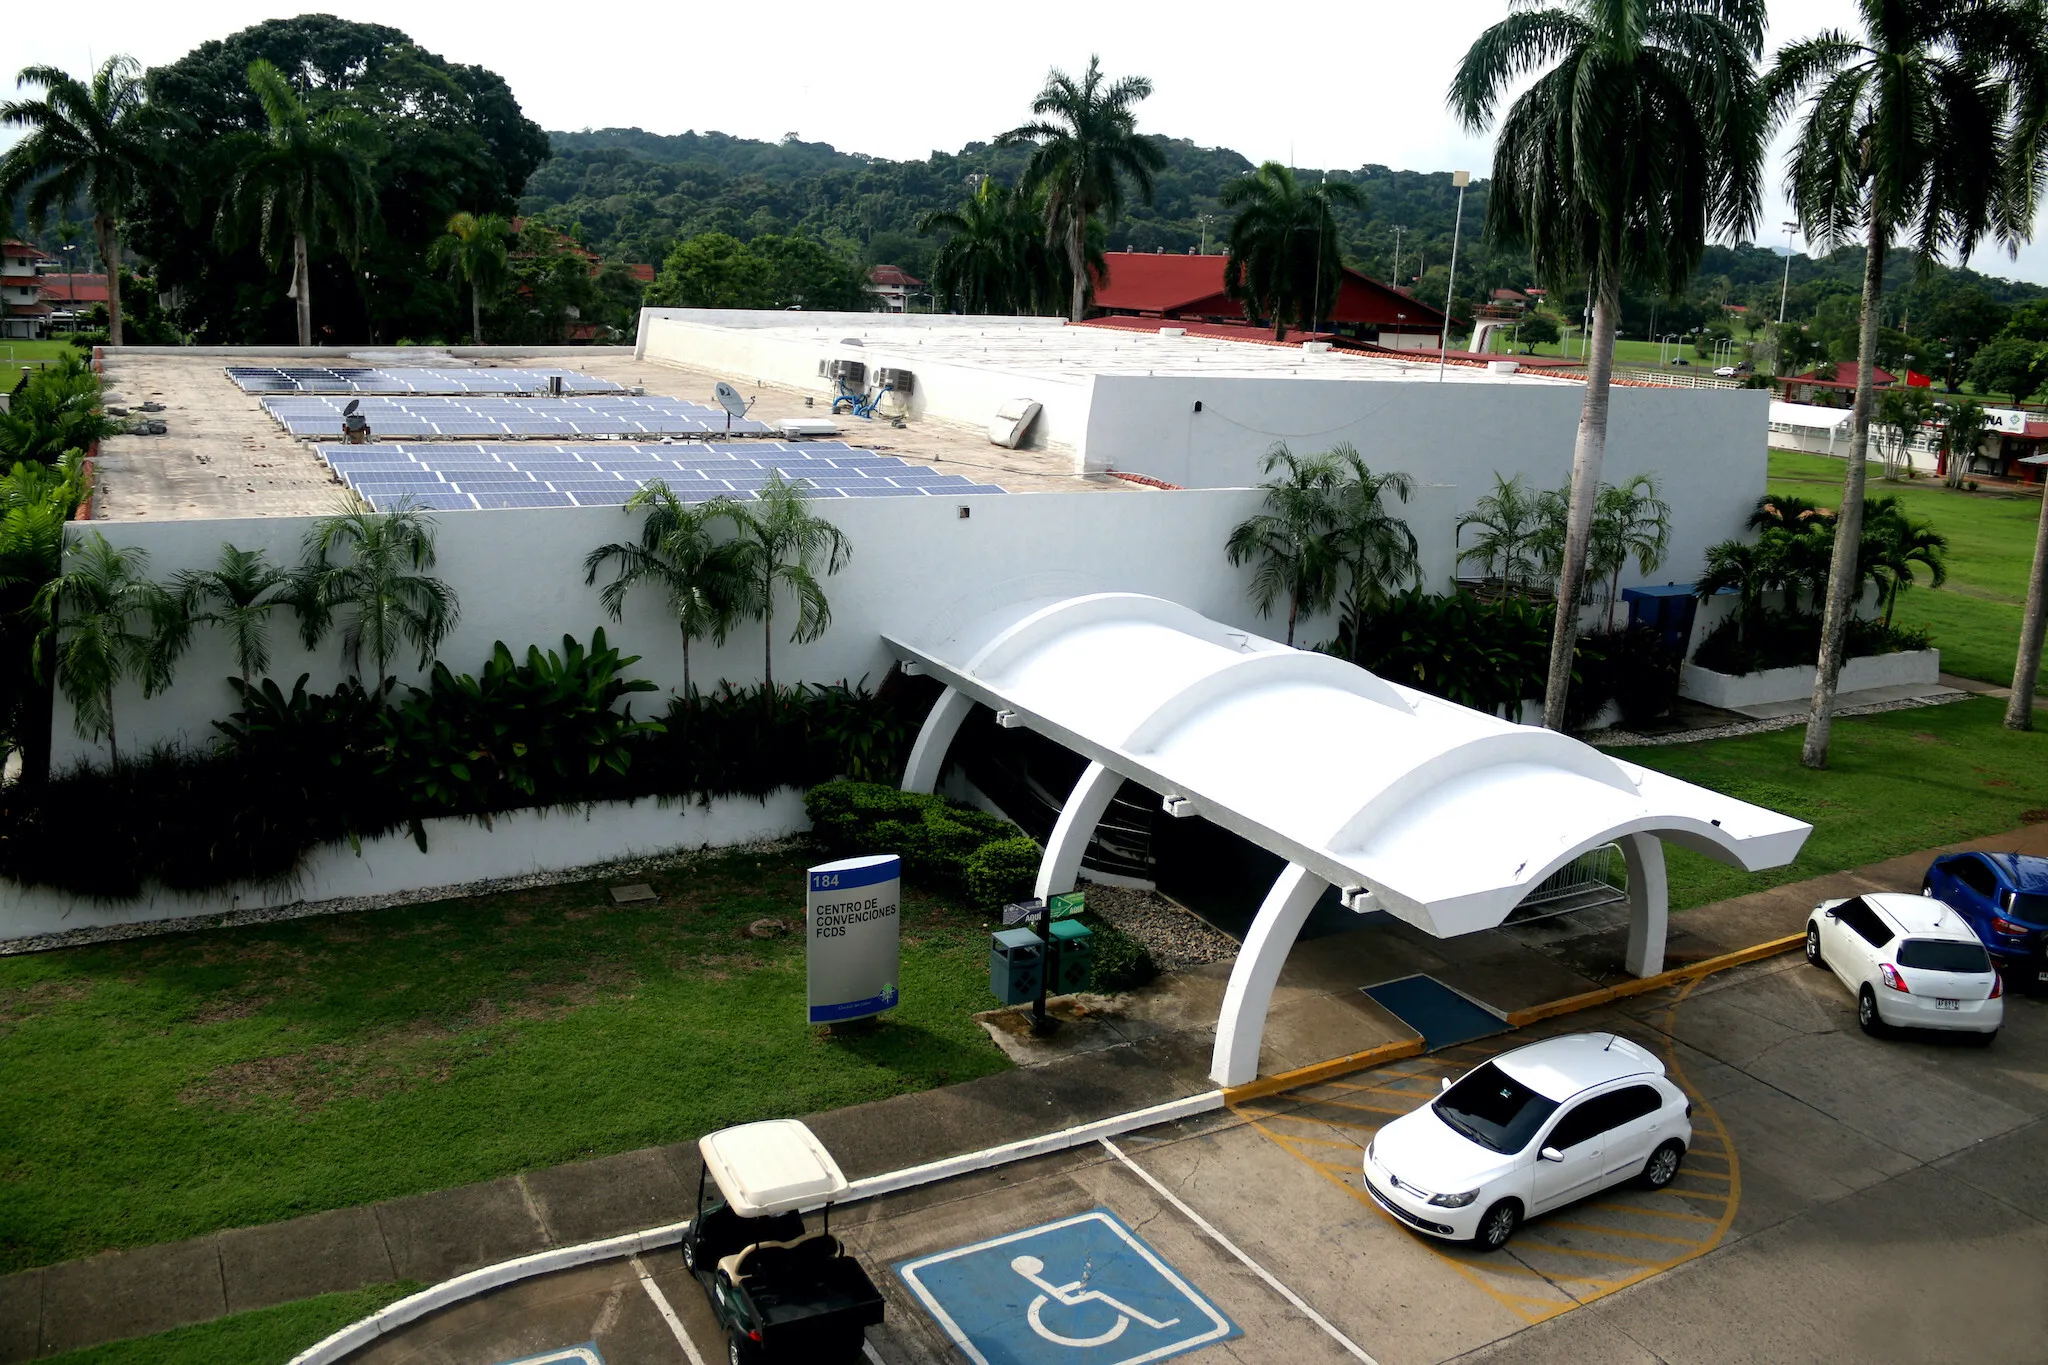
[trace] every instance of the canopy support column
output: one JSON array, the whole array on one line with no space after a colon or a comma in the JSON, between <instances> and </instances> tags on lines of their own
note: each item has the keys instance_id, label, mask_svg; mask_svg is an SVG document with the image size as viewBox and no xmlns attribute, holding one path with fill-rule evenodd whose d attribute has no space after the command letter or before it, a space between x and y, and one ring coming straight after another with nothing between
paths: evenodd
<instances>
[{"instance_id":1,"label":"canopy support column","mask_svg":"<svg viewBox=\"0 0 2048 1365\"><path fill-rule=\"evenodd\" d=\"M1049 839L1034 889L1034 897L1041 899L1075 889L1080 864L1095 829L1121 785L1122 778L1099 762L1090 762L1063 805L1055 827Z\"/></svg>"},{"instance_id":2,"label":"canopy support column","mask_svg":"<svg viewBox=\"0 0 2048 1365\"><path fill-rule=\"evenodd\" d=\"M1265 1021L1277 979L1299 931L1328 883L1298 864L1289 863L1277 879L1260 908L1238 954L1220 1013L1210 1076L1220 1086L1242 1085L1256 1078Z\"/></svg>"},{"instance_id":3,"label":"canopy support column","mask_svg":"<svg viewBox=\"0 0 2048 1365\"><path fill-rule=\"evenodd\" d=\"M941 695L924 722L907 763L901 786L903 791L933 794L942 771L947 753L961 725L974 706L973 698L949 685Z\"/></svg>"},{"instance_id":4,"label":"canopy support column","mask_svg":"<svg viewBox=\"0 0 2048 1365\"><path fill-rule=\"evenodd\" d=\"M1662 840L1653 834L1635 833L1619 839L1627 872L1630 918L1625 957L1626 970L1640 978L1663 972L1668 924L1668 885Z\"/></svg>"}]
</instances>

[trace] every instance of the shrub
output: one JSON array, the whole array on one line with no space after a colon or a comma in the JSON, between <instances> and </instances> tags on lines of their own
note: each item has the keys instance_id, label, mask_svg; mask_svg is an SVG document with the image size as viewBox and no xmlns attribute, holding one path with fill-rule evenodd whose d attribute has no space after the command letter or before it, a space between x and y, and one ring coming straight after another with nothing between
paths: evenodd
<instances>
[{"instance_id":1,"label":"shrub","mask_svg":"<svg viewBox=\"0 0 2048 1365\"><path fill-rule=\"evenodd\" d=\"M1022 833L988 841L967 858L964 867L964 888L969 898L984 911L996 914L1006 904L1030 898L1044 851L1037 841Z\"/></svg>"},{"instance_id":2,"label":"shrub","mask_svg":"<svg viewBox=\"0 0 2048 1365\"><path fill-rule=\"evenodd\" d=\"M1743 631L1734 616L1720 623L1706 636L1692 658L1698 666L1725 674L1740 675L1781 667L1810 667L1817 664L1822 618L1816 613L1766 610ZM1887 627L1880 621L1858 618L1850 620L1846 633L1845 659L1929 647L1930 636L1926 628Z\"/></svg>"},{"instance_id":3,"label":"shrub","mask_svg":"<svg viewBox=\"0 0 2048 1365\"><path fill-rule=\"evenodd\" d=\"M986 845L1017 836L1017 827L1002 818L936 796L906 792L874 783L835 781L814 786L805 797L816 835L834 857L893 850L902 857L906 876L923 883L958 890L967 890L969 861Z\"/></svg>"},{"instance_id":4,"label":"shrub","mask_svg":"<svg viewBox=\"0 0 2048 1365\"><path fill-rule=\"evenodd\" d=\"M1092 931L1095 953L1092 989L1104 993L1116 993L1144 986L1156 979L1161 969L1142 941L1091 913L1082 918Z\"/></svg>"}]
</instances>

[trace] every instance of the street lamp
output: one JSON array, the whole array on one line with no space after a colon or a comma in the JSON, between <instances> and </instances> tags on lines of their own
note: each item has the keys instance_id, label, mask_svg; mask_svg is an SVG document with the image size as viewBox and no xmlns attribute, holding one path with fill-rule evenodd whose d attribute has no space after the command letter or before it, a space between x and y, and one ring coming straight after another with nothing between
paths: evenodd
<instances>
[{"instance_id":1,"label":"street lamp","mask_svg":"<svg viewBox=\"0 0 2048 1365\"><path fill-rule=\"evenodd\" d=\"M1789 268L1793 253L1791 247L1792 238L1798 227L1797 222L1784 222L1783 227L1787 235L1787 248L1783 276L1781 283L1781 304L1777 321L1780 328L1784 325L1789 284Z\"/></svg>"},{"instance_id":2,"label":"street lamp","mask_svg":"<svg viewBox=\"0 0 2048 1365\"><path fill-rule=\"evenodd\" d=\"M1198 219L1202 228L1201 249L1200 254L1206 256L1207 252L1207 238L1209 226L1214 220L1214 216L1209 214L1199 214Z\"/></svg>"},{"instance_id":3,"label":"street lamp","mask_svg":"<svg viewBox=\"0 0 2048 1365\"><path fill-rule=\"evenodd\" d=\"M1442 382L1447 364L1448 329L1450 324L1451 302L1455 285L1455 273L1462 222L1462 207L1466 190L1471 178L1469 171L1460 170L1453 173L1453 183L1459 192L1457 214L1454 223L1454 236L1440 345L1439 382Z\"/></svg>"}]
</instances>

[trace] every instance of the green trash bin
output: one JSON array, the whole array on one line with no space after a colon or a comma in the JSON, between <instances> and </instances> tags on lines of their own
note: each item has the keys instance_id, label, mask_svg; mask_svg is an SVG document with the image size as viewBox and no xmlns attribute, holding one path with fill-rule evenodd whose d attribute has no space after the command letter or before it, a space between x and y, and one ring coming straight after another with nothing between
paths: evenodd
<instances>
[{"instance_id":1,"label":"green trash bin","mask_svg":"<svg viewBox=\"0 0 2048 1365\"><path fill-rule=\"evenodd\" d=\"M1029 1004L1036 999L1043 959L1043 946L1036 931L1028 928L1016 928L995 932L991 938L990 969L990 990L999 1002L1005 1005Z\"/></svg>"},{"instance_id":2,"label":"green trash bin","mask_svg":"<svg viewBox=\"0 0 2048 1365\"><path fill-rule=\"evenodd\" d=\"M1055 964L1050 993L1064 995L1087 991L1092 984L1095 950L1092 931L1074 919L1055 921L1051 926L1052 949L1055 955Z\"/></svg>"}]
</instances>

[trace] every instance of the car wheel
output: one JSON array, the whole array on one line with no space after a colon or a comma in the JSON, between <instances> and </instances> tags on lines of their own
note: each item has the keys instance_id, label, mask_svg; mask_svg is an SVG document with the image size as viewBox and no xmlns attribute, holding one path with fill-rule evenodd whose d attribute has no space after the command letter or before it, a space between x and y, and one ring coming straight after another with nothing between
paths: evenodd
<instances>
[{"instance_id":1,"label":"car wheel","mask_svg":"<svg viewBox=\"0 0 2048 1365\"><path fill-rule=\"evenodd\" d=\"M1670 1140L1658 1147L1649 1158L1641 1174L1641 1184L1649 1190L1660 1190L1670 1184L1677 1174L1684 1154L1684 1145L1675 1140Z\"/></svg>"},{"instance_id":2,"label":"car wheel","mask_svg":"<svg viewBox=\"0 0 2048 1365\"><path fill-rule=\"evenodd\" d=\"M1806 960L1810 966L1824 969L1826 965L1821 950L1818 926L1809 922L1806 934L1804 950Z\"/></svg>"},{"instance_id":3,"label":"car wheel","mask_svg":"<svg viewBox=\"0 0 2048 1365\"><path fill-rule=\"evenodd\" d=\"M1482 1217L1472 1244L1481 1252L1498 1251L1507 1244L1521 1219L1521 1208L1512 1200L1502 1200L1491 1206Z\"/></svg>"},{"instance_id":4,"label":"car wheel","mask_svg":"<svg viewBox=\"0 0 2048 1365\"><path fill-rule=\"evenodd\" d=\"M753 1365L757 1357L757 1353L749 1342L745 1342L735 1333L728 1339L728 1365Z\"/></svg>"},{"instance_id":5,"label":"car wheel","mask_svg":"<svg viewBox=\"0 0 2048 1365\"><path fill-rule=\"evenodd\" d=\"M683 1260L687 1269L694 1273L697 1267L696 1255L693 1241L686 1238L683 1242L681 1247Z\"/></svg>"},{"instance_id":6,"label":"car wheel","mask_svg":"<svg viewBox=\"0 0 2048 1365\"><path fill-rule=\"evenodd\" d=\"M1864 1033L1874 1037L1884 1036L1885 1025L1878 1011L1874 991L1867 984L1861 988L1858 1000L1858 1022Z\"/></svg>"}]
</instances>

